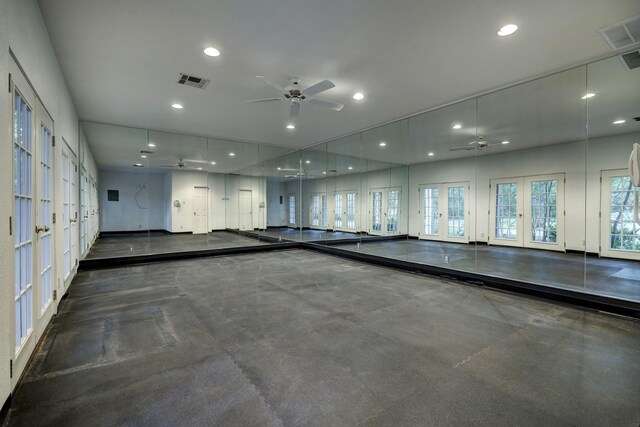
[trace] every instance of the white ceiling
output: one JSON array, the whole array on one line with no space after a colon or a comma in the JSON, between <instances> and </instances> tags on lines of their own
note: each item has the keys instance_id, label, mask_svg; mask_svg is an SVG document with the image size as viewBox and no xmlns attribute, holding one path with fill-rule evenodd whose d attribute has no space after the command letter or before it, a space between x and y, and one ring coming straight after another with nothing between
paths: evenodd
<instances>
[{"instance_id":1,"label":"white ceiling","mask_svg":"<svg viewBox=\"0 0 640 427\"><path fill-rule=\"evenodd\" d=\"M575 64L612 51L596 30L640 13L639 0L541 0L449 1L327 0L322 1L270 0L216 1L208 0L39 0L60 63L81 119L138 127L300 147L363 129L464 97ZM285 103L249 104L244 100L278 95L256 77L261 74L285 86L288 76L299 76L305 85L327 78L337 85L318 98L347 104L341 113L304 105L295 132L285 130L289 112ZM205 91L175 84L180 71L212 79ZM504 23L517 23L521 29L511 37L500 38L495 33ZM219 58L206 57L201 50L211 44L223 52ZM350 96L358 89L366 94L365 100L357 104ZM173 111L169 105L176 101L185 105L184 111ZM495 131L498 136L507 126L499 126Z\"/></svg>"}]
</instances>

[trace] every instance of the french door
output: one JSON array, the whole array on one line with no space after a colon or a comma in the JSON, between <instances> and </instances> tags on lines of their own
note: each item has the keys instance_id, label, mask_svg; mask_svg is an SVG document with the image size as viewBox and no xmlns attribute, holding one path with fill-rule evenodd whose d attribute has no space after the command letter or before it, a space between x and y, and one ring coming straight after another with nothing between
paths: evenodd
<instances>
[{"instance_id":1,"label":"french door","mask_svg":"<svg viewBox=\"0 0 640 427\"><path fill-rule=\"evenodd\" d=\"M311 228L323 229L327 229L327 197L326 193L314 193L311 195L310 214L310 220Z\"/></svg>"},{"instance_id":2,"label":"french door","mask_svg":"<svg viewBox=\"0 0 640 427\"><path fill-rule=\"evenodd\" d=\"M490 216L489 243L496 245L525 247L561 251L565 251L564 228L564 174L533 176L503 179L491 179L490 196L491 203Z\"/></svg>"},{"instance_id":3,"label":"french door","mask_svg":"<svg viewBox=\"0 0 640 427\"><path fill-rule=\"evenodd\" d=\"M634 197L639 197L638 189L634 188L627 170L601 171L601 237L600 252L601 256L627 259L640 260L640 225L634 219L633 211Z\"/></svg>"},{"instance_id":4,"label":"french door","mask_svg":"<svg viewBox=\"0 0 640 427\"><path fill-rule=\"evenodd\" d=\"M401 191L400 187L393 187L389 188L372 189L370 193L370 208L369 212L370 220L369 234L382 236L399 234L400 203Z\"/></svg>"},{"instance_id":5,"label":"french door","mask_svg":"<svg viewBox=\"0 0 640 427\"><path fill-rule=\"evenodd\" d=\"M420 204L419 214L421 222L420 239L459 242L469 242L469 205L468 200L469 182L460 182L456 183L432 184L419 185Z\"/></svg>"},{"instance_id":6,"label":"french door","mask_svg":"<svg viewBox=\"0 0 640 427\"><path fill-rule=\"evenodd\" d=\"M77 161L75 155L65 143L62 148L62 172L61 176L62 186L63 210L61 220L63 232L62 238L63 244L63 276L66 286L70 280L71 273L76 265L78 258L77 235L78 212L77 209Z\"/></svg>"},{"instance_id":7,"label":"french door","mask_svg":"<svg viewBox=\"0 0 640 427\"><path fill-rule=\"evenodd\" d=\"M88 180L86 170L82 166L80 176L80 237L81 253L84 255L87 251L89 247L88 228L87 224L89 217L87 194Z\"/></svg>"},{"instance_id":8,"label":"french door","mask_svg":"<svg viewBox=\"0 0 640 427\"><path fill-rule=\"evenodd\" d=\"M53 179L55 156L53 133L54 129L52 120L33 92L16 65L12 63L11 95L12 99L13 177L13 210L11 230L13 244L12 265L14 281L12 324L13 361L17 372L22 372L35 345L35 336L39 336L55 309L53 304L55 277L54 237L53 228L54 218Z\"/></svg>"},{"instance_id":9,"label":"french door","mask_svg":"<svg viewBox=\"0 0 640 427\"><path fill-rule=\"evenodd\" d=\"M357 232L357 224L356 220L357 216L357 191L342 191L334 193L334 230L350 232Z\"/></svg>"}]
</instances>

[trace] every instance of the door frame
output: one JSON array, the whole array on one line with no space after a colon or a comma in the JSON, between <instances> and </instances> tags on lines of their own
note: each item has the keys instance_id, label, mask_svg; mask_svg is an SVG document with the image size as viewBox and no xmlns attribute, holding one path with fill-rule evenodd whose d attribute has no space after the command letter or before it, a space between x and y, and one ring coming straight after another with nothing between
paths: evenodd
<instances>
[{"instance_id":1,"label":"door frame","mask_svg":"<svg viewBox=\"0 0 640 427\"><path fill-rule=\"evenodd\" d=\"M489 214L489 220L488 245L497 245L504 246L523 247L524 237L523 239L524 229L523 223L524 219L524 177L513 177L511 178L494 178L490 179ZM499 184L507 184L514 183L518 184L516 198L516 231L517 239L513 240L500 238L496 238L495 234L496 226L496 210L497 188Z\"/></svg>"},{"instance_id":2,"label":"door frame","mask_svg":"<svg viewBox=\"0 0 640 427\"><path fill-rule=\"evenodd\" d=\"M368 224L369 222L368 232L370 235L383 236L391 236L400 234L402 213L402 187L398 186L393 186L391 187L383 187L371 188L369 191L369 210L368 208L369 215ZM398 213L397 232L393 233L387 231L387 225L388 199L389 191L398 190ZM381 209L381 228L380 232L372 230L372 219L373 197L373 192L382 192Z\"/></svg>"},{"instance_id":3,"label":"door frame","mask_svg":"<svg viewBox=\"0 0 640 427\"><path fill-rule=\"evenodd\" d=\"M208 208L209 204L209 187L205 186L194 186L194 190L192 194L192 205L194 205L194 223L192 226L192 234L208 234L209 230L209 212ZM196 232L195 225L195 219L196 213L195 208L196 192L203 190L204 195L205 193L206 198L204 206L205 212L205 223L204 232L200 231Z\"/></svg>"},{"instance_id":4,"label":"door frame","mask_svg":"<svg viewBox=\"0 0 640 427\"><path fill-rule=\"evenodd\" d=\"M238 229L241 231L253 231L253 195L251 189L239 189L238 192ZM240 219L242 214L241 213L241 200L242 200L241 196L242 192L248 192L250 195L250 203L249 207L250 209L249 214L250 222L250 226L248 229L244 229L241 227L241 223Z\"/></svg>"},{"instance_id":5,"label":"door frame","mask_svg":"<svg viewBox=\"0 0 640 427\"><path fill-rule=\"evenodd\" d=\"M633 260L640 260L640 251L638 252L620 249L611 249L610 246L610 206L611 192L610 179L615 176L629 176L629 169L614 169L612 170L601 170L600 183L600 228L599 255L602 257Z\"/></svg>"},{"instance_id":6,"label":"door frame","mask_svg":"<svg viewBox=\"0 0 640 427\"><path fill-rule=\"evenodd\" d=\"M470 242L470 209L469 205L470 181L461 181L457 182L443 183L441 189L441 196L443 201L442 205L442 209L447 215L440 215L440 230L443 241L451 242L466 243ZM448 232L449 220L448 212L449 202L448 190L452 187L462 187L464 192L463 199L463 204L464 235L460 237L456 236L449 236Z\"/></svg>"},{"instance_id":7,"label":"door frame","mask_svg":"<svg viewBox=\"0 0 640 427\"><path fill-rule=\"evenodd\" d=\"M531 248L565 252L566 250L565 221L566 210L565 207L565 186L566 180L564 172L559 174L533 175L523 177L524 193L524 215L523 220L524 224L523 235L523 246L527 248ZM535 242L530 239L532 231L531 222L532 218L530 213L532 209L531 200L531 183L534 181L542 181L545 180L557 180L556 203L556 242Z\"/></svg>"},{"instance_id":8,"label":"door frame","mask_svg":"<svg viewBox=\"0 0 640 427\"><path fill-rule=\"evenodd\" d=\"M324 211L322 205L322 196L324 196L327 203L327 211L328 209L328 201L326 192L314 192L310 194L309 215L309 226L311 229L326 230L328 227L328 216L327 219L327 223L323 225L322 222L323 213ZM314 209L313 202L314 196L318 196L319 204L319 214L318 225L313 225L313 207Z\"/></svg>"}]
</instances>

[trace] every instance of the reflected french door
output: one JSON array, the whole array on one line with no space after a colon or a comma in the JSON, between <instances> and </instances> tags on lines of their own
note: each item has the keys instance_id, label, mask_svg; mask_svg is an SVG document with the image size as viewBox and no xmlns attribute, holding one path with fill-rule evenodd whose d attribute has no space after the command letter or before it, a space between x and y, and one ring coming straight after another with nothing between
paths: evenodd
<instances>
[{"instance_id":1,"label":"reflected french door","mask_svg":"<svg viewBox=\"0 0 640 427\"><path fill-rule=\"evenodd\" d=\"M334 194L334 229L338 231L357 232L357 224L356 220L357 214L357 191L341 191Z\"/></svg>"},{"instance_id":2,"label":"reflected french door","mask_svg":"<svg viewBox=\"0 0 640 427\"><path fill-rule=\"evenodd\" d=\"M67 286L72 271L76 265L78 260L77 229L78 220L77 201L77 164L76 157L66 144L62 149L62 190L63 208L61 221L63 230L63 277Z\"/></svg>"},{"instance_id":3,"label":"reflected french door","mask_svg":"<svg viewBox=\"0 0 640 427\"><path fill-rule=\"evenodd\" d=\"M459 242L469 242L469 207L468 200L469 182L459 182L457 183L433 184L419 185L419 191L421 203L419 213L421 222L420 239Z\"/></svg>"},{"instance_id":4,"label":"reflected french door","mask_svg":"<svg viewBox=\"0 0 640 427\"><path fill-rule=\"evenodd\" d=\"M640 225L634 220L633 211L634 197L640 197L638 189L634 188L627 169L610 171L602 171L601 177L601 237L600 252L601 256L627 259L640 260Z\"/></svg>"},{"instance_id":5,"label":"reflected french door","mask_svg":"<svg viewBox=\"0 0 640 427\"><path fill-rule=\"evenodd\" d=\"M326 193L314 193L311 195L310 216L310 223L312 228L327 229L327 198Z\"/></svg>"},{"instance_id":6,"label":"reflected french door","mask_svg":"<svg viewBox=\"0 0 640 427\"><path fill-rule=\"evenodd\" d=\"M491 198L489 243L496 245L525 247L561 251L565 251L564 228L564 174L534 176L491 180L490 190Z\"/></svg>"},{"instance_id":7,"label":"reflected french door","mask_svg":"<svg viewBox=\"0 0 640 427\"><path fill-rule=\"evenodd\" d=\"M401 189L398 187L392 187L393 188L372 189L370 193L370 208L369 212L370 220L369 234L382 236L399 234L400 224L399 225L400 211L400 205Z\"/></svg>"},{"instance_id":8,"label":"reflected french door","mask_svg":"<svg viewBox=\"0 0 640 427\"><path fill-rule=\"evenodd\" d=\"M12 262L13 290L14 301L12 311L12 358L16 372L21 372L35 346L34 336L41 333L56 308L52 305L55 280L53 217L54 192L53 179L55 156L53 144L53 122L16 66L12 61L10 68L12 72L11 89L12 108L13 184L13 213L11 219L11 231L13 245Z\"/></svg>"}]
</instances>

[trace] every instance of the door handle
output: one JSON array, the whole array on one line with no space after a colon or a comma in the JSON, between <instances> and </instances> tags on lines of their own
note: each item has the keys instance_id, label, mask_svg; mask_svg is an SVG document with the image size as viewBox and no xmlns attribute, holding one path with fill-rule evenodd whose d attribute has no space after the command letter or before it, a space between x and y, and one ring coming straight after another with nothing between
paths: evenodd
<instances>
[{"instance_id":1,"label":"door handle","mask_svg":"<svg viewBox=\"0 0 640 427\"><path fill-rule=\"evenodd\" d=\"M70 223L74 223L77 222L77 219L70 219Z\"/></svg>"},{"instance_id":2,"label":"door handle","mask_svg":"<svg viewBox=\"0 0 640 427\"><path fill-rule=\"evenodd\" d=\"M37 234L41 232L46 232L50 231L50 228L47 226L42 226L36 225L35 228L36 235Z\"/></svg>"},{"instance_id":3,"label":"door handle","mask_svg":"<svg viewBox=\"0 0 640 427\"><path fill-rule=\"evenodd\" d=\"M443 214L441 213L439 213L439 217L441 218Z\"/></svg>"},{"instance_id":4,"label":"door handle","mask_svg":"<svg viewBox=\"0 0 640 427\"><path fill-rule=\"evenodd\" d=\"M522 218L523 216L522 212L521 214L520 212L519 217Z\"/></svg>"}]
</instances>

